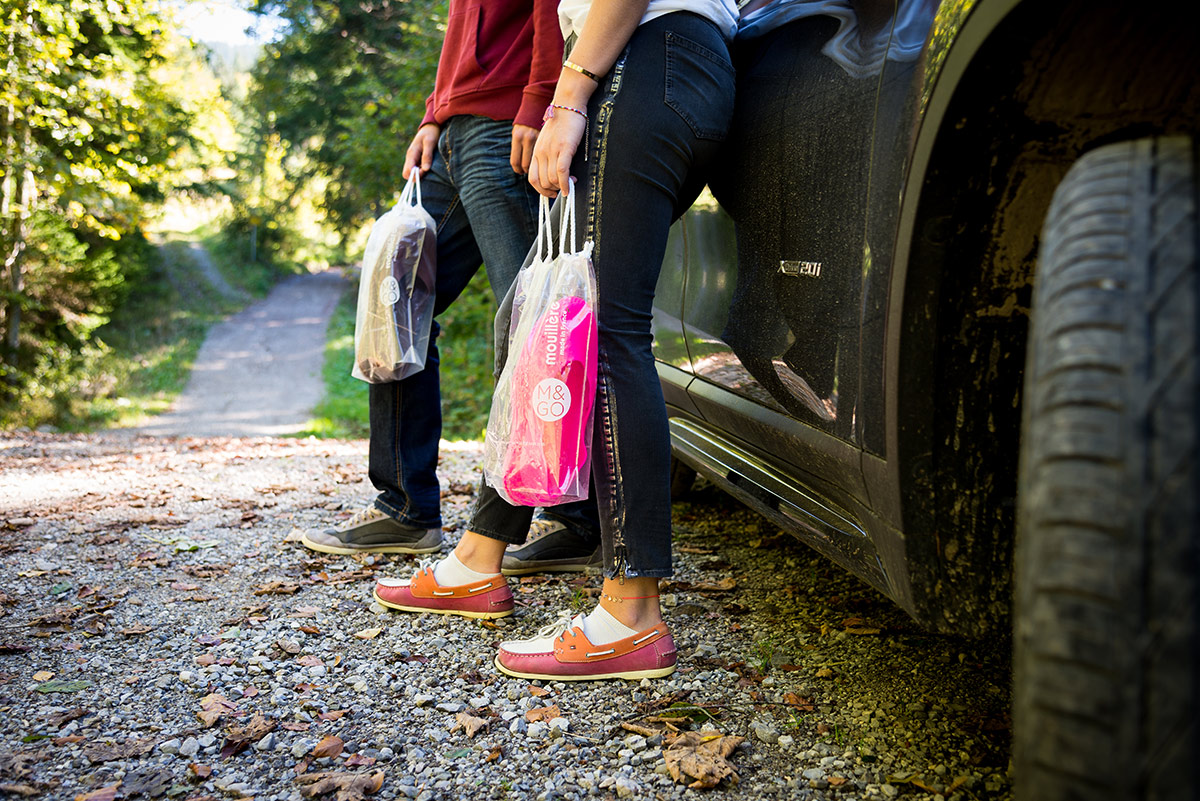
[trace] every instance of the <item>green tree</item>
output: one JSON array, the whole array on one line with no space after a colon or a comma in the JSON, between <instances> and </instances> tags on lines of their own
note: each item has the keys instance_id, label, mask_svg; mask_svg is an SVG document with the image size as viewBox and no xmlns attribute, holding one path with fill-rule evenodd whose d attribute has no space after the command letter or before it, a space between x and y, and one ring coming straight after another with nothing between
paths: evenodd
<instances>
[{"instance_id":1,"label":"green tree","mask_svg":"<svg viewBox=\"0 0 1200 801\"><path fill-rule=\"evenodd\" d=\"M444 28L445 0L257 0L252 10L276 14L288 23L282 39L267 46L256 70L249 100L261 133L255 140L266 143L276 136L288 152L281 165L295 187L316 182L322 186L322 205L331 222L345 235L368 217L375 216L403 183L401 172L404 152L424 113L425 96L432 90Z\"/></svg>"},{"instance_id":2,"label":"green tree","mask_svg":"<svg viewBox=\"0 0 1200 801\"><path fill-rule=\"evenodd\" d=\"M57 371L86 345L90 335L118 302L124 282L146 261L141 230L147 204L161 199L170 185L171 157L189 142L189 117L169 88L156 78L170 32L154 0L0 0L0 34L4 43L5 68L0 76L0 140L3 144L0 249L3 256L0 331L0 393L11 399L46 377L51 364Z\"/></svg>"}]
</instances>

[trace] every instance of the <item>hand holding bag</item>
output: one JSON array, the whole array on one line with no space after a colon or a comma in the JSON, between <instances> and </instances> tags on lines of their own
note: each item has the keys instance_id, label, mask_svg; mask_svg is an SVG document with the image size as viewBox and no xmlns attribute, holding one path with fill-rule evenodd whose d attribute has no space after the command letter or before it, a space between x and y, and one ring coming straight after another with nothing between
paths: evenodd
<instances>
[{"instance_id":1,"label":"hand holding bag","mask_svg":"<svg viewBox=\"0 0 1200 801\"><path fill-rule=\"evenodd\" d=\"M595 314L596 286L590 258L592 242L574 251L575 232L574 198L570 192L563 195L559 255L554 257L547 200L543 196L539 210L539 230L534 260L517 275L508 340L508 357L495 389L485 442L484 473L489 484L511 505L550 506L588 498L590 451L598 358L598 334ZM549 243L545 255L542 250L544 240Z\"/></svg>"},{"instance_id":2,"label":"hand holding bag","mask_svg":"<svg viewBox=\"0 0 1200 801\"><path fill-rule=\"evenodd\" d=\"M355 362L351 375L369 383L381 383L400 380L423 369L431 327L436 289L436 224L420 203L419 167L414 167L398 203L374 223L365 248L358 300L355 333Z\"/></svg>"}]
</instances>

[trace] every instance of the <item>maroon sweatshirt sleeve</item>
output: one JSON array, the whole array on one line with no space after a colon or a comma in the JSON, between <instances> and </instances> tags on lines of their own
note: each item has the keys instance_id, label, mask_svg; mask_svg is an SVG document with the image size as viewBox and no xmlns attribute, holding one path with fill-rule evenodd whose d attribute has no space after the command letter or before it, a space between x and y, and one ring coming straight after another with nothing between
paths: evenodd
<instances>
[{"instance_id":1,"label":"maroon sweatshirt sleeve","mask_svg":"<svg viewBox=\"0 0 1200 801\"><path fill-rule=\"evenodd\" d=\"M533 49L529 80L523 91L522 102L513 123L541 129L543 115L552 98L562 67L563 49L564 43L559 25L557 12L558 0L533 0Z\"/></svg>"}]
</instances>

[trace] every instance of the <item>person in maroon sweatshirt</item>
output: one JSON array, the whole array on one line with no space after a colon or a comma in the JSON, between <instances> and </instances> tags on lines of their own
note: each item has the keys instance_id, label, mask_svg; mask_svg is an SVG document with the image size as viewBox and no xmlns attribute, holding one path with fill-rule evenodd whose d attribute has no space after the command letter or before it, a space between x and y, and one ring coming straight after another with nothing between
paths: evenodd
<instances>
[{"instance_id":1,"label":"person in maroon sweatshirt","mask_svg":"<svg viewBox=\"0 0 1200 801\"><path fill-rule=\"evenodd\" d=\"M525 178L541 125L562 67L563 43L557 16L557 0L450 0L447 28L433 91L426 101L426 115L407 150L403 176L420 167L422 204L437 223L437 292L425 369L400 381L369 385L369 476L379 494L373 502L338 527L306 534L302 541L309 549L329 553L432 553L442 546L440 488L436 472L441 419L436 318L454 302L483 262L495 297L503 297L517 274L536 234L538 194ZM600 564L598 519L594 500L560 507L532 523L530 542L506 560L506 572L527 573L543 569L576 570ZM438 567L446 584L461 584L460 564L453 554Z\"/></svg>"}]
</instances>

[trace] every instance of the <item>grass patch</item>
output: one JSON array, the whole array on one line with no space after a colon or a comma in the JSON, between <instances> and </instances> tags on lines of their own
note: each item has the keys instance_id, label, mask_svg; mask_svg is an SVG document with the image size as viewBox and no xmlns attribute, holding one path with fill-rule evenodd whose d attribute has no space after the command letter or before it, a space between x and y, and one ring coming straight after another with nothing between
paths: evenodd
<instances>
[{"instance_id":1,"label":"grass patch","mask_svg":"<svg viewBox=\"0 0 1200 801\"><path fill-rule=\"evenodd\" d=\"M492 392L492 330L495 310L485 272L480 270L457 301L438 318L442 329L439 344L443 424L442 437L449 440L481 440L486 427ZM367 384L350 376L354 354L354 333L357 292L356 286L345 294L336 309L329 325L323 372L325 395L308 427L296 436L356 438L369 436Z\"/></svg>"}]
</instances>

